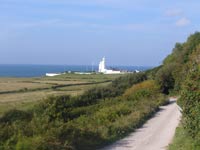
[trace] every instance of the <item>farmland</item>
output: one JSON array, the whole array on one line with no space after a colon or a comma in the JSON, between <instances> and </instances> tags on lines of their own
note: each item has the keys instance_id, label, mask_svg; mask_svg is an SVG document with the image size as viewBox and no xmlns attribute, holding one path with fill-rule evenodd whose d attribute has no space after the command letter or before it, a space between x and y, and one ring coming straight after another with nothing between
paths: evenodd
<instances>
[{"instance_id":1,"label":"farmland","mask_svg":"<svg viewBox=\"0 0 200 150\"><path fill-rule=\"evenodd\" d=\"M29 108L35 106L33 105L44 99L47 97L54 95L54 96L67 95L65 94L74 96L82 94L84 91L97 86L103 86L108 84L116 78L123 75L106 75L98 74L86 75L71 74L67 74L63 75L54 77L48 77L26 78L0 78L0 115L4 112L9 110L12 109L20 109L25 110Z\"/></svg>"}]
</instances>

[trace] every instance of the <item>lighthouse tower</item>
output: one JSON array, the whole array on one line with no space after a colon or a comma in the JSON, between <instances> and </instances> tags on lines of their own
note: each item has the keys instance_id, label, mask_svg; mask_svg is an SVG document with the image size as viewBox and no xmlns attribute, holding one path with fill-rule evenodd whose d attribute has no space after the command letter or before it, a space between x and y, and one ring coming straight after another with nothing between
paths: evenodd
<instances>
[{"instance_id":1,"label":"lighthouse tower","mask_svg":"<svg viewBox=\"0 0 200 150\"><path fill-rule=\"evenodd\" d=\"M98 70L99 73L108 74L119 74L122 72L120 71L112 70L106 69L106 63L105 65L106 61L105 63L105 57L103 57L99 64L99 72Z\"/></svg>"},{"instance_id":2,"label":"lighthouse tower","mask_svg":"<svg viewBox=\"0 0 200 150\"><path fill-rule=\"evenodd\" d=\"M104 58L103 56L102 61L100 61L99 66L99 72L101 73L105 73L106 72L105 61L105 56Z\"/></svg>"}]
</instances>

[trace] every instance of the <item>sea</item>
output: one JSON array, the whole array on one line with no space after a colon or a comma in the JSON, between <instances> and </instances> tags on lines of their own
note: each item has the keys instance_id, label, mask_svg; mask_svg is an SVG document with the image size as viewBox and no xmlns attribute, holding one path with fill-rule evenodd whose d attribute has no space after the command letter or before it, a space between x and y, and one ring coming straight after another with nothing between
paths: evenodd
<instances>
[{"instance_id":1,"label":"sea","mask_svg":"<svg viewBox=\"0 0 200 150\"><path fill-rule=\"evenodd\" d=\"M80 65L36 65L28 64L30 65L12 64L0 64L0 77L40 77L45 76L46 73L53 73L72 72L93 72L98 70L98 66ZM126 71L130 71L129 72L137 70L140 71L144 71L154 67L144 66L109 66L111 67L107 67L107 68Z\"/></svg>"}]
</instances>

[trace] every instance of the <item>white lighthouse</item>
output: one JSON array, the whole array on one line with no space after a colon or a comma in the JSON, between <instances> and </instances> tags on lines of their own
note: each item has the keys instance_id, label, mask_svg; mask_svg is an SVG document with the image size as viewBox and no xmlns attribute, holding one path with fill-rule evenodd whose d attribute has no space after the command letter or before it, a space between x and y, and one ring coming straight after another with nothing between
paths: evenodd
<instances>
[{"instance_id":1,"label":"white lighthouse","mask_svg":"<svg viewBox=\"0 0 200 150\"><path fill-rule=\"evenodd\" d=\"M106 69L105 64L105 57L103 57L99 64L99 72L101 73L105 73Z\"/></svg>"},{"instance_id":2,"label":"white lighthouse","mask_svg":"<svg viewBox=\"0 0 200 150\"><path fill-rule=\"evenodd\" d=\"M110 70L106 69L105 57L103 57L99 64L99 72L98 70L99 73L108 74L119 74L122 72L118 71Z\"/></svg>"}]
</instances>

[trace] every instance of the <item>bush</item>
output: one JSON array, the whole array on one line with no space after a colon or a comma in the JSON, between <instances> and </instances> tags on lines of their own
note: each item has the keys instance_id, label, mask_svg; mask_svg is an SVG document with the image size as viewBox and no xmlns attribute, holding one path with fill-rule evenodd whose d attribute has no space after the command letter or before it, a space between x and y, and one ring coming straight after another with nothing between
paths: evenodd
<instances>
[{"instance_id":1,"label":"bush","mask_svg":"<svg viewBox=\"0 0 200 150\"><path fill-rule=\"evenodd\" d=\"M198 70L193 70L189 75L183 86L183 90L181 96L180 100L179 98L179 103L181 106L183 110L183 114L184 124L185 127L192 137L199 141L200 142L200 102L200 69L196 69Z\"/></svg>"},{"instance_id":2,"label":"bush","mask_svg":"<svg viewBox=\"0 0 200 150\"><path fill-rule=\"evenodd\" d=\"M138 99L142 97L144 98L145 97L152 96L150 95L156 94L160 92L160 88L159 87L155 82L154 80L149 80L145 81L139 84L134 85L129 89L126 90L123 96L127 99Z\"/></svg>"},{"instance_id":3,"label":"bush","mask_svg":"<svg viewBox=\"0 0 200 150\"><path fill-rule=\"evenodd\" d=\"M7 123L9 124L15 121L30 121L32 117L32 114L29 112L24 111L20 110L14 110L16 109L12 110L11 110L5 113L0 119L0 123Z\"/></svg>"}]
</instances>

